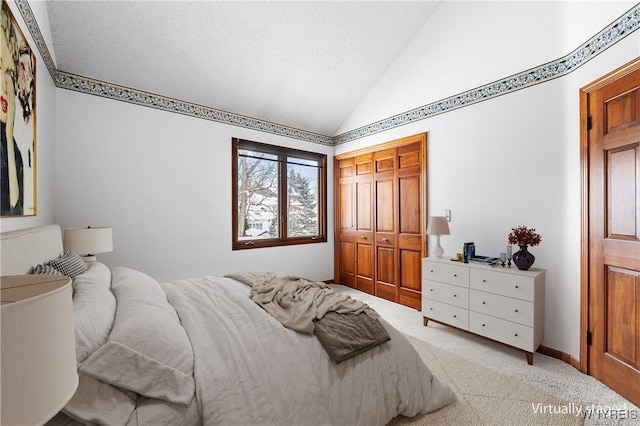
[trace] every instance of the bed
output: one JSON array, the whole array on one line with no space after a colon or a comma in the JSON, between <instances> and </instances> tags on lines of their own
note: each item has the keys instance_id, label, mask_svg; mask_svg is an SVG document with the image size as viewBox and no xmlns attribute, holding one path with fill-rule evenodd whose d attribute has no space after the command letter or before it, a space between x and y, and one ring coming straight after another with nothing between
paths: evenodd
<instances>
[{"instance_id":1,"label":"bed","mask_svg":"<svg viewBox=\"0 0 640 426\"><path fill-rule=\"evenodd\" d=\"M87 269L73 278L73 299L79 386L73 398L50 424L153 425L190 425L199 424L242 425L345 424L384 425L398 415L409 417L439 409L453 401L453 392L433 376L406 338L381 318L380 322L391 339L339 363L334 362L315 336L287 328L250 298L252 286L233 278L208 276L162 283L140 271L123 267L109 267L99 262L89 262ZM1 234L2 275L29 274L34 266L64 257L59 225L51 225Z\"/></svg>"}]
</instances>

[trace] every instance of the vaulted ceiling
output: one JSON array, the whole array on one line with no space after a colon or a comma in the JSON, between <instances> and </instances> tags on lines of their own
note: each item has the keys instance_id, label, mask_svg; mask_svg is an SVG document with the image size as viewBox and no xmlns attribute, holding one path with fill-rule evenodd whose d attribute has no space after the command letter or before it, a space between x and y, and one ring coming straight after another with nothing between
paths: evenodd
<instances>
[{"instance_id":1,"label":"vaulted ceiling","mask_svg":"<svg viewBox=\"0 0 640 426\"><path fill-rule=\"evenodd\" d=\"M122 1L78 1L52 0L47 2L56 68L60 71L178 100L329 136L333 136L343 122L431 16L440 3L435 1L167 1L154 0Z\"/></svg>"}]
</instances>

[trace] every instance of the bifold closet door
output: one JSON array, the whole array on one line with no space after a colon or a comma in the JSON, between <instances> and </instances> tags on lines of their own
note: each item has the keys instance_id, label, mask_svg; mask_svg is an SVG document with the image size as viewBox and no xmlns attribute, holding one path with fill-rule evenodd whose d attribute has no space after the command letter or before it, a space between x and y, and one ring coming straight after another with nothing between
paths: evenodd
<instances>
[{"instance_id":1,"label":"bifold closet door","mask_svg":"<svg viewBox=\"0 0 640 426\"><path fill-rule=\"evenodd\" d=\"M362 151L337 157L335 163L335 195L336 228L335 281L386 299L419 309L421 305L421 260L426 254L425 216L426 212L426 134L414 136L373 148L370 152Z\"/></svg>"},{"instance_id":2,"label":"bifold closet door","mask_svg":"<svg viewBox=\"0 0 640 426\"><path fill-rule=\"evenodd\" d=\"M374 295L373 278L374 274L372 193L373 189L373 174L372 153L360 156L339 160L336 165L336 195L336 216L337 238L335 264L337 282Z\"/></svg>"},{"instance_id":3,"label":"bifold closet door","mask_svg":"<svg viewBox=\"0 0 640 426\"><path fill-rule=\"evenodd\" d=\"M398 281L397 266L398 262L397 243L397 217L398 207L397 184L397 163L396 158L397 150L394 148L374 153L375 181L375 242L376 283L375 294L379 297L396 302Z\"/></svg>"},{"instance_id":4,"label":"bifold closet door","mask_svg":"<svg viewBox=\"0 0 640 426\"><path fill-rule=\"evenodd\" d=\"M374 287L374 260L373 215L373 153L357 156L355 159L355 179L356 213L354 241L355 247L355 251L356 289L366 292L370 294L375 294Z\"/></svg>"},{"instance_id":5,"label":"bifold closet door","mask_svg":"<svg viewBox=\"0 0 640 426\"><path fill-rule=\"evenodd\" d=\"M423 152L421 143L415 143L408 145L402 146L397 149L397 190L398 194L397 257L397 302L421 310L421 262L424 244L423 235L423 226L425 221L422 213L426 195L423 190L423 162L425 157Z\"/></svg>"},{"instance_id":6,"label":"bifold closet door","mask_svg":"<svg viewBox=\"0 0 640 426\"><path fill-rule=\"evenodd\" d=\"M334 280L341 284L355 288L355 247L354 243L355 225L355 158L346 158L335 163L335 172L336 176L335 183L335 201L336 205L335 212L336 241L334 259Z\"/></svg>"}]
</instances>

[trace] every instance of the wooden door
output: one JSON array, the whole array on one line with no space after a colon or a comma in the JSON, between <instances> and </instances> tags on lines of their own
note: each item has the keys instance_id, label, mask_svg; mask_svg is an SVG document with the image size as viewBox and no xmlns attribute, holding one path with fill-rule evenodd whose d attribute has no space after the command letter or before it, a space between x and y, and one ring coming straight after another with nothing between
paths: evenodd
<instances>
[{"instance_id":1,"label":"wooden door","mask_svg":"<svg viewBox=\"0 0 640 426\"><path fill-rule=\"evenodd\" d=\"M398 262L397 255L397 222L398 200L396 183L397 177L397 148L391 148L374 153L375 187L375 243L376 281L375 294L379 297L396 302L398 278L397 269Z\"/></svg>"},{"instance_id":2,"label":"wooden door","mask_svg":"<svg viewBox=\"0 0 640 426\"><path fill-rule=\"evenodd\" d=\"M356 263L355 250L355 242L354 238L355 232L355 158L347 158L335 162L335 202L336 206L335 211L335 233L334 280L339 283L355 288L355 267Z\"/></svg>"},{"instance_id":3,"label":"wooden door","mask_svg":"<svg viewBox=\"0 0 640 426\"><path fill-rule=\"evenodd\" d=\"M354 239L356 259L356 277L355 288L370 294L374 294L374 255L373 222L373 154L368 154L360 155L355 158L355 191L356 199L355 230Z\"/></svg>"},{"instance_id":4,"label":"wooden door","mask_svg":"<svg viewBox=\"0 0 640 426\"><path fill-rule=\"evenodd\" d=\"M423 192L422 178L423 160L424 156L422 150L421 143L415 143L399 147L397 151L397 191L398 195L397 256L397 301L404 305L410 306L421 310L421 261L424 244L424 219L420 212L426 196Z\"/></svg>"},{"instance_id":5,"label":"wooden door","mask_svg":"<svg viewBox=\"0 0 640 426\"><path fill-rule=\"evenodd\" d=\"M341 154L335 157L335 262L334 281L418 309L421 305L421 258L427 256L426 241L426 134L419 134L355 152Z\"/></svg>"},{"instance_id":6,"label":"wooden door","mask_svg":"<svg viewBox=\"0 0 640 426\"><path fill-rule=\"evenodd\" d=\"M635 404L640 404L640 62L619 70L583 90L582 99L590 124L587 130L588 170L588 331L591 337L587 352L587 369L589 373Z\"/></svg>"}]
</instances>

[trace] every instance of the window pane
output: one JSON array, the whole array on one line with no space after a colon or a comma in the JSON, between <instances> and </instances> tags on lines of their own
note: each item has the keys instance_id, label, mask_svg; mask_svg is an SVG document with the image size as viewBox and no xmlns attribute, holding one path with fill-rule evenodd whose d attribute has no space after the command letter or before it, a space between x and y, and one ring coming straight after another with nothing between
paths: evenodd
<instances>
[{"instance_id":1,"label":"window pane","mask_svg":"<svg viewBox=\"0 0 640 426\"><path fill-rule=\"evenodd\" d=\"M277 238L279 233L278 222L278 167L277 156L270 154L246 150L238 150L238 240L247 240Z\"/></svg>"},{"instance_id":2,"label":"window pane","mask_svg":"<svg viewBox=\"0 0 640 426\"><path fill-rule=\"evenodd\" d=\"M289 157L287 167L287 206L288 210L287 233L287 237L315 236L320 234L319 227L319 204L318 200L319 176L319 169L316 161L297 159Z\"/></svg>"}]
</instances>

